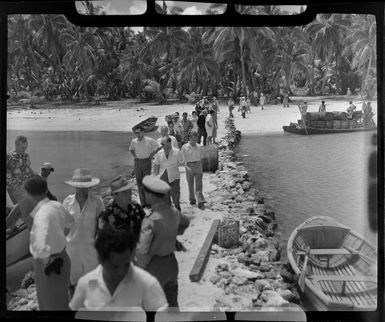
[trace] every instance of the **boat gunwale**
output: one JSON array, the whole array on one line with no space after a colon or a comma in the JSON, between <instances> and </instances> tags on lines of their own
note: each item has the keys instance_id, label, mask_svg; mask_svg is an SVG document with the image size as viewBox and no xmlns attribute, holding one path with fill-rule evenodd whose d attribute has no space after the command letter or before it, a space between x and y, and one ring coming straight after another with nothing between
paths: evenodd
<instances>
[{"instance_id":1,"label":"boat gunwale","mask_svg":"<svg viewBox=\"0 0 385 322\"><path fill-rule=\"evenodd\" d=\"M330 217L322 216L315 216L310 218L295 228L292 233L291 233L287 243L287 255L289 263L291 267L294 271L298 277L301 273L293 254L293 247L294 241L298 234L300 229L304 228L314 221L320 219L325 220L329 223L336 223L338 227L350 229L349 230L348 234L350 234L366 243L375 250L378 256L377 248L369 241L364 238L358 233L350 228L342 224ZM312 281L305 277L305 287L303 293L311 292L315 296L328 308L333 309L333 307L340 309L345 308L351 308L354 310L375 310L378 305L372 305L358 306L355 304L346 300L337 301L333 300L325 294L323 292L320 288L313 284ZM378 278L378 274L374 274Z\"/></svg>"}]
</instances>

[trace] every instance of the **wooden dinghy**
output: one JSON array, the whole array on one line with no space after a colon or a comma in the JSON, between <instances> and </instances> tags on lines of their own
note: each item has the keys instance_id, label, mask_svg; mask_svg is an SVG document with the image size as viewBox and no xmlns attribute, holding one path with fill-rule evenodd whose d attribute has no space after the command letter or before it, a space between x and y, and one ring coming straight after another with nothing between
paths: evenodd
<instances>
[{"instance_id":1,"label":"wooden dinghy","mask_svg":"<svg viewBox=\"0 0 385 322\"><path fill-rule=\"evenodd\" d=\"M6 265L7 267L30 255L29 248L30 235L26 225L24 223L20 223L11 233L7 235L6 240Z\"/></svg>"},{"instance_id":2,"label":"wooden dinghy","mask_svg":"<svg viewBox=\"0 0 385 322\"><path fill-rule=\"evenodd\" d=\"M307 220L293 231L287 245L287 253L289 262L298 278L299 288L312 304L316 310L377 310L377 276L376 272L377 260L377 251L375 247L356 232L328 217L314 217Z\"/></svg>"},{"instance_id":3,"label":"wooden dinghy","mask_svg":"<svg viewBox=\"0 0 385 322\"><path fill-rule=\"evenodd\" d=\"M149 132L153 131L156 125L156 123L158 119L157 117L152 116L134 126L132 129L134 132L135 130L135 129L141 126L143 127L144 131L145 132Z\"/></svg>"},{"instance_id":4,"label":"wooden dinghy","mask_svg":"<svg viewBox=\"0 0 385 322\"><path fill-rule=\"evenodd\" d=\"M12 227L10 232L6 235L6 265L7 267L29 256L30 256L29 248L30 236L29 230L24 220L26 220L28 225L32 225L32 218L29 216L34 207L27 197L17 204L15 206L8 215L6 219L6 223L7 227Z\"/></svg>"}]
</instances>

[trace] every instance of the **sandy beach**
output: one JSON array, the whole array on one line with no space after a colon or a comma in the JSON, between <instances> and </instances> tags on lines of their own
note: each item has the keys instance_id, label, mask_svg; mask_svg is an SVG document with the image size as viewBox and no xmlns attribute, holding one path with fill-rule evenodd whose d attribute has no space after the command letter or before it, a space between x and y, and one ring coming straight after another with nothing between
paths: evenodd
<instances>
[{"instance_id":1,"label":"sandy beach","mask_svg":"<svg viewBox=\"0 0 385 322\"><path fill-rule=\"evenodd\" d=\"M158 117L158 126L165 124L164 116L178 111L179 113L186 112L190 114L194 107L190 104L157 105L147 104L138 104L131 100L115 102L102 102L97 106L49 108L45 106L37 109L28 109L20 107L13 107L7 110L7 130L22 130L27 137L30 131L131 131L132 126L150 116ZM224 203L224 190L220 188L221 183L217 173L205 173L204 177L203 188L204 195L208 203L205 209L201 210L194 206L190 206L188 200L188 192L184 169L181 167L181 206L183 211L191 220L190 226L179 239L186 248L187 252L177 252L176 256L179 264L179 302L181 307L188 307L211 308L218 304L218 300L225 299L224 290L210 281L218 264L229 261L219 257L211 256L204 273L199 283L192 283L189 279L189 274L213 220L220 219L229 214L229 205ZM289 108L284 108L280 105L266 105L263 111L258 107L252 106L252 112L243 119L236 111L234 123L237 130L241 131L242 135L261 135L272 132L282 132L282 126L297 121L300 117L297 105L300 101L307 100L309 105L308 112L317 111L321 98L296 98ZM218 117L218 142L224 144L227 131L225 127L225 120L228 115L227 105L221 101ZM327 106L327 111L345 111L348 105L344 98L331 100L325 99ZM245 299L241 297L238 302L229 303L235 310L244 307L243 303ZM362 101L358 99L355 102L357 110L361 109ZM373 112L377 113L377 102L372 101ZM7 142L7 147L12 148L12 142Z\"/></svg>"}]
</instances>

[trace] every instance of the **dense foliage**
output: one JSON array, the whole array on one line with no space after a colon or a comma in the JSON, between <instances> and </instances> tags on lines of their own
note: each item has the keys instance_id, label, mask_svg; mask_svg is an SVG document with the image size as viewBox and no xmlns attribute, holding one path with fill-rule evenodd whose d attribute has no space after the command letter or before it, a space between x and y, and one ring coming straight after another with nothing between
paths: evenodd
<instances>
[{"instance_id":1,"label":"dense foliage","mask_svg":"<svg viewBox=\"0 0 385 322\"><path fill-rule=\"evenodd\" d=\"M368 98L376 94L376 22L374 16L350 14L320 14L315 21L307 26L289 27L193 27L189 28L173 27L145 27L139 32L128 27L124 28L77 27L69 23L62 15L15 15L9 17L8 78L8 91L12 97L21 97L26 92L49 100L64 99L91 99L95 96L103 96L111 100L128 97L139 97L143 100L156 100L163 103L167 98L184 98L192 93L205 95L210 94L221 96L232 95L249 95L254 91L266 93L269 97L275 97L287 91L291 94L300 93L305 95L346 94L347 88ZM87 10L98 10L92 6ZM266 14L270 7L266 6Z\"/></svg>"}]
</instances>

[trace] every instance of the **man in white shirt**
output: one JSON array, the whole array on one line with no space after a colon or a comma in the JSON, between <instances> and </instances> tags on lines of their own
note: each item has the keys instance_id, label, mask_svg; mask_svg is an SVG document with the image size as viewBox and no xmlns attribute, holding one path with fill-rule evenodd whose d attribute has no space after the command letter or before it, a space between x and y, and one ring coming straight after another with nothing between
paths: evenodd
<instances>
[{"instance_id":1,"label":"man in white shirt","mask_svg":"<svg viewBox=\"0 0 385 322\"><path fill-rule=\"evenodd\" d=\"M189 142L184 145L181 150L185 164L186 172L186 177L188 185L189 192L189 196L190 204L192 205L196 204L197 199L198 201L198 207L202 209L204 206L204 202L205 202L202 191L203 184L202 180L203 176L202 160L202 149L201 145L197 143L199 135L196 131L191 131L190 138Z\"/></svg>"},{"instance_id":2,"label":"man in white shirt","mask_svg":"<svg viewBox=\"0 0 385 322\"><path fill-rule=\"evenodd\" d=\"M174 128L178 133L180 135L182 134L183 128L183 127L180 121L179 117L179 113L175 112L173 116Z\"/></svg>"},{"instance_id":3,"label":"man in white shirt","mask_svg":"<svg viewBox=\"0 0 385 322\"><path fill-rule=\"evenodd\" d=\"M64 207L74 219L74 225L67 237L68 244L67 247L67 252L71 260L71 274L70 278L72 291L78 280L82 276L97 267L98 263L97 254L94 246L98 217L104 207L103 200L97 195L88 189L99 184L100 180L92 177L89 169L80 168L75 170L72 179L65 183L76 189L74 194L67 196L62 203Z\"/></svg>"},{"instance_id":4,"label":"man in white shirt","mask_svg":"<svg viewBox=\"0 0 385 322\"><path fill-rule=\"evenodd\" d=\"M183 164L183 158L181 152L177 149L172 146L171 142L171 138L168 136L162 138L161 143L163 149L158 152L155 156L154 163L153 174L158 177L169 184L171 189L170 190L171 197L175 208L181 211L180 204L180 175L179 166Z\"/></svg>"},{"instance_id":5,"label":"man in white shirt","mask_svg":"<svg viewBox=\"0 0 385 322\"><path fill-rule=\"evenodd\" d=\"M34 260L35 281L38 301L40 310L68 310L69 294L68 295L71 262L65 250L67 242L65 233L73 224L73 219L60 203L56 201L51 201L46 197L47 189L47 183L40 175L35 175L27 180L24 186L28 198L34 206L33 210L30 215L33 219L33 222L30 234L30 252Z\"/></svg>"},{"instance_id":6,"label":"man in white shirt","mask_svg":"<svg viewBox=\"0 0 385 322\"><path fill-rule=\"evenodd\" d=\"M157 279L143 269L136 266L132 263L135 248L138 237L131 231L114 229L110 226L105 226L98 234L95 244L100 264L98 267L80 278L73 297L69 305L72 310L78 310L82 308L93 310L108 309L115 308L121 310L131 307L140 307L146 311L157 311L162 310L168 307L167 301L163 290Z\"/></svg>"},{"instance_id":7,"label":"man in white shirt","mask_svg":"<svg viewBox=\"0 0 385 322\"><path fill-rule=\"evenodd\" d=\"M161 126L160 131L161 137L156 140L159 146L161 146L161 142L162 138L168 136L169 132L169 130L167 126ZM173 136L169 136L171 140L172 146L177 149L179 149L178 143L176 138Z\"/></svg>"},{"instance_id":8,"label":"man in white shirt","mask_svg":"<svg viewBox=\"0 0 385 322\"><path fill-rule=\"evenodd\" d=\"M144 135L144 131L142 127L139 127L134 130L134 132L137 137L130 142L129 150L133 156L135 164L135 172L140 201L142 207L150 207L146 204L144 196L144 189L142 184L143 176L151 174L151 160L155 153L161 149L155 140Z\"/></svg>"}]
</instances>

